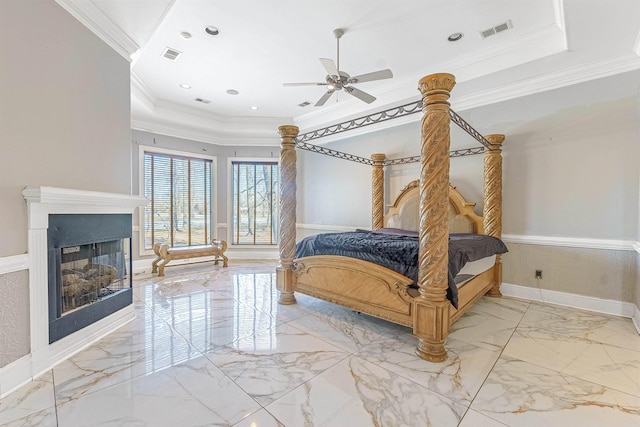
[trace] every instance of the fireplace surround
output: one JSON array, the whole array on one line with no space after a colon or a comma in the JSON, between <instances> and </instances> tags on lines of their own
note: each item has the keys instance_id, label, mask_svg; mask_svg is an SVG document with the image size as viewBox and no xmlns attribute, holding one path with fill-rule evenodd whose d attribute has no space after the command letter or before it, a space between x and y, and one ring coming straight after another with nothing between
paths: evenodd
<instances>
[{"instance_id":1,"label":"fireplace surround","mask_svg":"<svg viewBox=\"0 0 640 427\"><path fill-rule=\"evenodd\" d=\"M114 310L109 310L84 322L81 327L57 337L50 330L49 267L50 250L49 245L49 226L58 227L55 217L82 215L88 218L104 218L104 215L120 217L120 224L127 228L126 237L120 234L98 236L99 242L91 243L81 236L75 242L67 242L59 246L60 259L62 262L62 247L67 248L64 261L69 262L75 257L74 253L88 254L89 248L93 251L93 243L105 243L99 250L107 250L111 255L99 254L85 259L93 261L80 261L75 267L79 268L91 264L104 264L108 258L123 258L129 277L131 270L130 248L131 242L131 217L136 208L146 205L147 199L140 196L49 187L29 187L24 188L22 193L27 203L28 222L30 338L29 373L25 379L34 378L134 318L130 282L124 285L125 292L114 292L121 297L115 298L105 298L108 305L120 298L119 306ZM111 251L121 245L127 245L127 249ZM114 268L123 270L116 261ZM93 229L102 229L100 225ZM94 235L90 240L96 240Z\"/></svg>"}]
</instances>

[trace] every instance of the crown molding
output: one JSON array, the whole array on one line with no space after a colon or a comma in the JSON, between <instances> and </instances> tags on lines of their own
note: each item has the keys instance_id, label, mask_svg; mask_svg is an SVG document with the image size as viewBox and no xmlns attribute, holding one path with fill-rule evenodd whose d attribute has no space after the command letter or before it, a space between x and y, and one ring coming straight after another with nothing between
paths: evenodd
<instances>
[{"instance_id":1,"label":"crown molding","mask_svg":"<svg viewBox=\"0 0 640 427\"><path fill-rule=\"evenodd\" d=\"M273 145L271 136L280 124L296 124L303 133L353 119L418 100L407 87L416 88L407 82L403 87L400 83L384 93L377 94L381 103L374 109L362 110L360 105L354 101L344 103L336 109L317 111L295 118L270 118L260 121L260 118L225 118L155 100L154 105L157 110L160 106L168 112L173 112L167 118L179 115L189 116L190 125L186 126L176 123L171 124L161 117L153 121L136 118L136 113L132 110L134 128L167 135L224 145L257 145L267 142L268 145ZM457 112L531 95L626 72L640 69L640 56L634 52L576 65L471 94L458 96L452 92L452 108ZM319 142L320 144L390 128L421 120L421 114L406 115L399 119L386 121L324 138ZM247 143L243 144L243 134L248 136ZM402 98L402 102L383 101ZM230 143L226 136L239 140ZM149 95L146 100L153 102ZM201 130L194 131L195 126Z\"/></svg>"},{"instance_id":2,"label":"crown molding","mask_svg":"<svg viewBox=\"0 0 640 427\"><path fill-rule=\"evenodd\" d=\"M635 54L626 54L569 67L542 75L529 78L525 80L509 84L502 85L499 87L455 98L452 102L454 110L461 111L508 100L564 87L634 70L640 69L640 57Z\"/></svg>"},{"instance_id":3,"label":"crown molding","mask_svg":"<svg viewBox=\"0 0 640 427\"><path fill-rule=\"evenodd\" d=\"M203 129L187 128L183 126L167 124L161 124L154 121L136 120L132 120L132 129L147 132L173 137L223 146L270 146L279 147L280 140L277 134L277 126L270 127L270 135L256 136L252 136L240 134L236 135L232 135L223 132L217 133L209 129Z\"/></svg>"},{"instance_id":4,"label":"crown molding","mask_svg":"<svg viewBox=\"0 0 640 427\"><path fill-rule=\"evenodd\" d=\"M150 111L155 111L155 107L158 102L158 99L153 93L139 77L132 70L130 75L131 79L131 83L130 87L132 100L136 99Z\"/></svg>"},{"instance_id":5,"label":"crown molding","mask_svg":"<svg viewBox=\"0 0 640 427\"><path fill-rule=\"evenodd\" d=\"M89 29L128 61L131 62L131 57L140 47L119 27L91 0L54 0L63 8Z\"/></svg>"}]
</instances>

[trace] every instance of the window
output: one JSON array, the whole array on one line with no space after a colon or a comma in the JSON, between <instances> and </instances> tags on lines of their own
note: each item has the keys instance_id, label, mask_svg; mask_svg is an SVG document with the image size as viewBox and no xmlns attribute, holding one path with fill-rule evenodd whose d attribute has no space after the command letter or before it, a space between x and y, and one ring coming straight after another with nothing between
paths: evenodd
<instances>
[{"instance_id":1,"label":"window","mask_svg":"<svg viewBox=\"0 0 640 427\"><path fill-rule=\"evenodd\" d=\"M239 245L276 245L278 241L278 162L266 162L232 161L232 243Z\"/></svg>"},{"instance_id":2,"label":"window","mask_svg":"<svg viewBox=\"0 0 640 427\"><path fill-rule=\"evenodd\" d=\"M171 154L145 151L143 167L144 185L144 196L150 200L144 210L144 250L151 250L155 243L167 244L172 247L205 244L210 243L212 232L212 159L194 158Z\"/></svg>"}]
</instances>

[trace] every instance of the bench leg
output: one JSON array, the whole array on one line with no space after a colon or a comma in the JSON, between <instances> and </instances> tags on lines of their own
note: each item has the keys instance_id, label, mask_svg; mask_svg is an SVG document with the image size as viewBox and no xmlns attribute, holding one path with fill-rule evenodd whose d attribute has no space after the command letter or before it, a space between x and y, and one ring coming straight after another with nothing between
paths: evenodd
<instances>
[{"instance_id":1,"label":"bench leg","mask_svg":"<svg viewBox=\"0 0 640 427\"><path fill-rule=\"evenodd\" d=\"M163 259L161 254L160 253L160 249L161 245L159 243L155 243L153 247L153 250L157 257L152 263L152 273L157 273L158 271L158 263Z\"/></svg>"},{"instance_id":2,"label":"bench leg","mask_svg":"<svg viewBox=\"0 0 640 427\"><path fill-rule=\"evenodd\" d=\"M162 260L158 265L158 276L164 276L164 269L167 264L171 261L171 256L168 251L169 249L168 245L165 244L161 246L159 250L159 254L162 259Z\"/></svg>"},{"instance_id":3,"label":"bench leg","mask_svg":"<svg viewBox=\"0 0 640 427\"><path fill-rule=\"evenodd\" d=\"M163 261L158 264L158 277L164 276L164 269L170 260L171 259L164 259Z\"/></svg>"},{"instance_id":4,"label":"bench leg","mask_svg":"<svg viewBox=\"0 0 640 427\"><path fill-rule=\"evenodd\" d=\"M223 260L223 267L227 267L228 265L228 259L224 254L220 254L220 258L221 256ZM217 265L217 262L216 263Z\"/></svg>"}]
</instances>

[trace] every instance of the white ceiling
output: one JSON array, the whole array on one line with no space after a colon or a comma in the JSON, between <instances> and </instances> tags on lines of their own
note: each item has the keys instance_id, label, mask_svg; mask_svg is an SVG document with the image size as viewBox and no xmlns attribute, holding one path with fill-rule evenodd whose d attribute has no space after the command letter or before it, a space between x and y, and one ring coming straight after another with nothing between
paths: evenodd
<instances>
[{"instance_id":1,"label":"white ceiling","mask_svg":"<svg viewBox=\"0 0 640 427\"><path fill-rule=\"evenodd\" d=\"M339 0L233 0L55 0L131 62L132 86L132 122L134 128L219 144L277 144L276 127L282 124L297 124L303 132L419 99L416 82L423 76L440 71L454 74L458 83L452 94L452 107L457 111L608 76L640 68L640 0ZM394 75L392 79L361 83L357 87L379 98L369 105L341 91L320 108L313 105L325 91L324 86L282 87L285 82L323 82L326 74L318 59L322 57L336 59L336 41L332 31L339 27L346 31L340 42L340 68L353 76L390 67ZM483 39L478 32L510 20L514 28ZM161 56L167 47L183 52L175 62ZM459 42L447 42L447 36L458 31L465 35ZM216 37L206 34L204 28L211 25L221 30ZM194 98L205 98L210 104L197 103ZM228 95L227 89L236 89L239 95ZM180 34L185 31L193 36L187 40ZM190 85L192 89L181 89L182 82ZM297 105L306 101L312 104L304 108Z\"/></svg>"}]
</instances>

